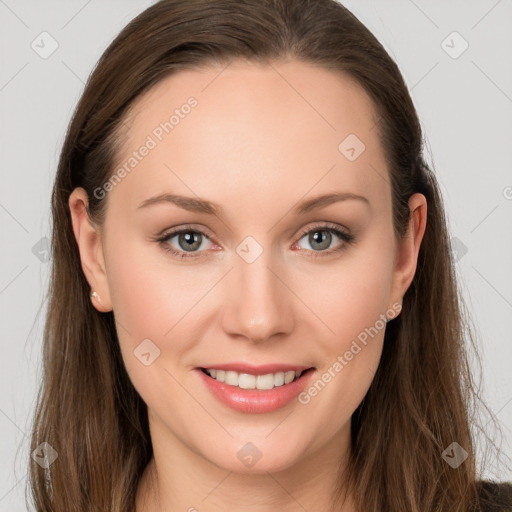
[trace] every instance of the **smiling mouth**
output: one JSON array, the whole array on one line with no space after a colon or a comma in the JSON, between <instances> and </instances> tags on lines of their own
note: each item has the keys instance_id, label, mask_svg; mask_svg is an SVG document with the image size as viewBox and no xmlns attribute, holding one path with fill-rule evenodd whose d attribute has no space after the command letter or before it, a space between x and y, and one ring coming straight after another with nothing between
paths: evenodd
<instances>
[{"instance_id":1,"label":"smiling mouth","mask_svg":"<svg viewBox=\"0 0 512 512\"><path fill-rule=\"evenodd\" d=\"M314 371L315 367L313 367L303 370L269 373L262 375L254 375L246 373L240 373L235 371L204 368L199 369L211 378L219 382L242 389L270 390L276 387L286 386L299 379L304 375Z\"/></svg>"}]
</instances>

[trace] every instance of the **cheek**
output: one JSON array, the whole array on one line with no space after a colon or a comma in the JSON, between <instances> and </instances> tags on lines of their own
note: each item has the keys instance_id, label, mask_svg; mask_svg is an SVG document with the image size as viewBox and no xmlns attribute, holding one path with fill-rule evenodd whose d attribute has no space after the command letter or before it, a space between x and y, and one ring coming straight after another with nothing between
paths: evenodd
<instances>
[{"instance_id":1,"label":"cheek","mask_svg":"<svg viewBox=\"0 0 512 512\"><path fill-rule=\"evenodd\" d=\"M108 250L108 278L113 307L117 318L126 324L128 331L147 337L162 338L185 313L200 299L208 282L205 278L208 273L198 271L198 267L186 264L180 265L180 262L168 255L158 242L148 241L142 233L130 232L129 227L130 222L126 222L111 228L112 236Z\"/></svg>"},{"instance_id":2,"label":"cheek","mask_svg":"<svg viewBox=\"0 0 512 512\"><path fill-rule=\"evenodd\" d=\"M299 295L307 298L308 307L318 315L324 324L325 338L329 340L333 347L343 349L346 343L356 337L366 328L372 327L391 305L389 302L393 273L392 265L393 261L392 251L383 247L378 251L364 248L350 253L346 259L316 272L311 272L308 277L298 281Z\"/></svg>"},{"instance_id":3,"label":"cheek","mask_svg":"<svg viewBox=\"0 0 512 512\"><path fill-rule=\"evenodd\" d=\"M169 329L172 318L168 315L174 310L172 300L179 301L175 293L170 293L173 289L173 282L167 282L165 273L156 271L155 266L144 250L139 247L118 246L112 254L112 262L108 277L113 309L117 318L133 336L151 337L151 335L160 337Z\"/></svg>"},{"instance_id":4,"label":"cheek","mask_svg":"<svg viewBox=\"0 0 512 512\"><path fill-rule=\"evenodd\" d=\"M308 287L317 291L308 295L308 305L321 318L325 335L317 338L317 343L325 358L316 383L304 397L304 403L315 400L315 396L322 394L326 400L318 400L316 406L321 408L339 404L340 408L334 410L341 415L340 421L346 420L363 398L371 383L381 356L386 325L385 318L386 312L391 305L388 301L391 288L393 253L391 244L385 245L375 238L372 245L380 250L372 250L370 245L356 252L319 279L317 274L308 279ZM322 287L311 288L315 281L322 284ZM306 287L301 293L305 293Z\"/></svg>"},{"instance_id":5,"label":"cheek","mask_svg":"<svg viewBox=\"0 0 512 512\"><path fill-rule=\"evenodd\" d=\"M214 282L211 269L207 266L201 267L194 265L180 264L173 260L157 242L127 241L135 236L117 236L117 244L112 243L109 255L108 278L113 308L117 325L117 331L126 367L135 381L141 369L148 378L154 374L147 372L136 355L146 345L159 356L149 368L170 367L186 364L187 355L191 349L204 335L204 297Z\"/></svg>"},{"instance_id":6,"label":"cheek","mask_svg":"<svg viewBox=\"0 0 512 512\"><path fill-rule=\"evenodd\" d=\"M134 358L129 355L146 339L150 339L163 353L166 343L173 342L173 350L176 355L182 350L174 333L187 319L180 320L198 299L196 285L192 279L187 282L185 273L179 271L166 259L164 251L158 247L158 243L140 242L121 242L111 248L109 255L108 279L113 308L117 325L118 335L127 364ZM192 271L188 277L193 277ZM187 340L181 335L180 339Z\"/></svg>"},{"instance_id":7,"label":"cheek","mask_svg":"<svg viewBox=\"0 0 512 512\"><path fill-rule=\"evenodd\" d=\"M328 381L343 382L343 394L347 397L353 397L357 402L360 391L368 387L379 362L386 324L385 317L387 306L387 284L381 275L375 277L371 271L363 275L342 277L343 287L335 290L333 285L322 299L325 303L323 307L324 321L330 328L332 334L321 337L319 343L323 345L324 353L328 355L324 365L330 372L324 377Z\"/></svg>"},{"instance_id":8,"label":"cheek","mask_svg":"<svg viewBox=\"0 0 512 512\"><path fill-rule=\"evenodd\" d=\"M385 265L376 266L358 274L352 273L346 274L342 272L337 281L335 276L314 307L323 313L322 319L329 327L331 332L317 339L317 348L324 356L316 378L299 398L299 402L305 405L311 415L318 418L330 418L323 428L327 437L335 434L340 425L346 424L366 394L372 382L381 357L386 326L385 317L389 285L389 271Z\"/></svg>"},{"instance_id":9,"label":"cheek","mask_svg":"<svg viewBox=\"0 0 512 512\"><path fill-rule=\"evenodd\" d=\"M183 274L170 264L156 246L126 243L117 245L111 252L110 268L108 278L118 337L125 367L134 386L147 404L156 406L161 405L163 397L179 394L180 390L173 380L174 371L170 360L177 364L193 342L194 334L188 331L190 315L194 313L193 309L186 315L198 298L194 283L187 283Z\"/></svg>"}]
</instances>

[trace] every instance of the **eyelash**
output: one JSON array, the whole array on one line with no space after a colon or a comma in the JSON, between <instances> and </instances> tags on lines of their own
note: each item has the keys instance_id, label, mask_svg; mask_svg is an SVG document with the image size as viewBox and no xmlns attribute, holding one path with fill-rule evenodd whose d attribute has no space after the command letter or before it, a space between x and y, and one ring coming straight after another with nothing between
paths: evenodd
<instances>
[{"instance_id":1,"label":"eyelash","mask_svg":"<svg viewBox=\"0 0 512 512\"><path fill-rule=\"evenodd\" d=\"M312 227L301 232L298 239L300 241L307 233L319 231L325 231L333 233L345 242L342 245L336 249L332 249L328 251L310 251L313 258L330 256L335 253L339 253L345 249L347 245L353 244L355 241L355 236L339 229L339 228L327 223L323 223ZM184 228L166 233L161 237L156 239L156 242L158 242L166 252L171 253L172 256L182 259L202 257L197 252L188 254L183 251L178 251L171 247L167 242L175 236L184 233L193 233L200 234L209 239L208 235L202 230L184 226Z\"/></svg>"}]
</instances>

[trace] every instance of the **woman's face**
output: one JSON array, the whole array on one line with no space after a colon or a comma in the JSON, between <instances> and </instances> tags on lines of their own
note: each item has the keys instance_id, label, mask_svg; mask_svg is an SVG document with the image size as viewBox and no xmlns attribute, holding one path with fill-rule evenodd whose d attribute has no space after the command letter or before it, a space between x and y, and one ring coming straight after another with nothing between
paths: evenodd
<instances>
[{"instance_id":1,"label":"woman's face","mask_svg":"<svg viewBox=\"0 0 512 512\"><path fill-rule=\"evenodd\" d=\"M111 181L94 193L108 203L105 224L97 231L76 213L82 190L77 189L70 199L85 272L92 289L98 293L102 303L92 300L101 312L113 309L124 363L135 388L148 406L153 444L186 451L220 467L237 472L263 472L284 469L321 451L337 454L350 433L350 417L367 392L381 358L386 316L394 317L414 274L422 229L399 244L393 234L390 185L383 151L378 138L378 120L368 96L353 81L332 71L296 61L263 65L236 61L229 65L182 71L166 79L136 101L121 133L123 143ZM233 364L224 384L205 374L200 368L220 369ZM281 383L296 368L311 369L291 384ZM257 384L272 390L243 389ZM420 204L423 196L415 195L412 202ZM331 199L313 201L323 195Z\"/></svg>"}]
</instances>

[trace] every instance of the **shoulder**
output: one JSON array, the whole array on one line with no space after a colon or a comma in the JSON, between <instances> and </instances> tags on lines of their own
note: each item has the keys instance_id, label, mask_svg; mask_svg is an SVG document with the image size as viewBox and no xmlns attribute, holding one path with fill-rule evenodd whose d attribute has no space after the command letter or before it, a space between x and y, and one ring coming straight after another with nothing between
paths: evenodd
<instances>
[{"instance_id":1,"label":"shoulder","mask_svg":"<svg viewBox=\"0 0 512 512\"><path fill-rule=\"evenodd\" d=\"M480 502L482 512L512 512L512 483L507 482L478 481Z\"/></svg>"}]
</instances>

